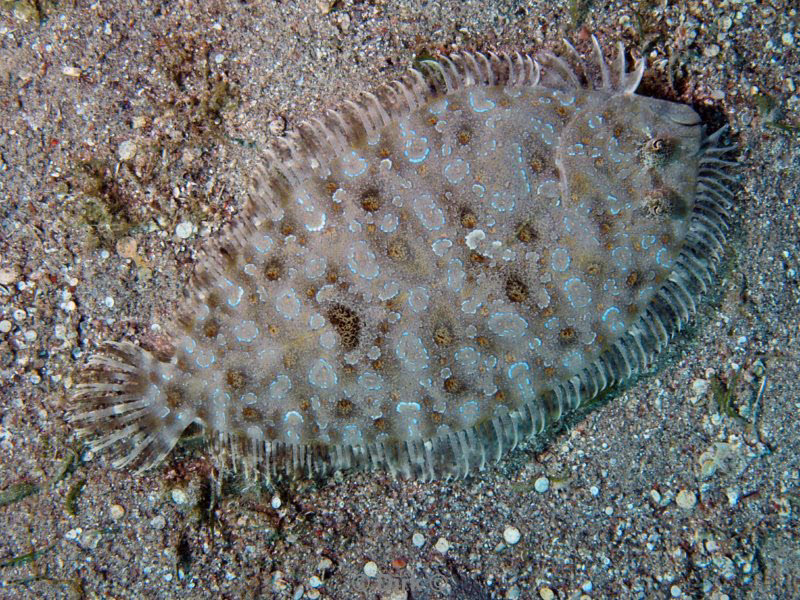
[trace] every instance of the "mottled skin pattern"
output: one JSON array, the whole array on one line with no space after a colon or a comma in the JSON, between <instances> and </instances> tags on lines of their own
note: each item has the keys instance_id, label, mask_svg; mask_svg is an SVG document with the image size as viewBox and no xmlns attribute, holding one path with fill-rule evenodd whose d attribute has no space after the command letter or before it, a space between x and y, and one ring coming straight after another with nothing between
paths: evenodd
<instances>
[{"instance_id":1,"label":"mottled skin pattern","mask_svg":"<svg viewBox=\"0 0 800 600\"><path fill-rule=\"evenodd\" d=\"M165 364L145 354L136 366L150 375L137 385L138 409L163 422L155 444L168 451L181 431L194 420L257 454L265 441L284 442L289 447L356 448L377 444L390 450L410 440L428 440L494 422L586 369L642 316L672 269L686 237L694 204L703 135L697 114L690 107L609 89L578 88L556 78L553 86L472 85L432 98L378 130L360 136L342 152L279 193L270 217L240 233L215 277L208 277L190 317L183 319L173 360ZM564 407L544 399L533 431L558 418ZM338 466L348 462L329 457L323 460Z\"/></svg>"},{"instance_id":2,"label":"mottled skin pattern","mask_svg":"<svg viewBox=\"0 0 800 600\"><path fill-rule=\"evenodd\" d=\"M444 427L460 430L515 404L558 378L566 379L615 339L648 303L682 243L694 193L692 178L683 178L699 148L700 128L674 122L669 115L689 116L687 107L641 97L607 98L596 92L538 89L509 94L500 88L472 88L431 103L337 161L329 177L313 179L287 197L282 220L266 224L229 271L231 283L208 293L209 310L200 316L180 346L178 380L192 386L188 410L227 417L225 427L288 442L361 443L385 437L431 437ZM671 150L662 157L647 146L660 138ZM339 306L348 311L349 320L332 317Z\"/></svg>"}]
</instances>

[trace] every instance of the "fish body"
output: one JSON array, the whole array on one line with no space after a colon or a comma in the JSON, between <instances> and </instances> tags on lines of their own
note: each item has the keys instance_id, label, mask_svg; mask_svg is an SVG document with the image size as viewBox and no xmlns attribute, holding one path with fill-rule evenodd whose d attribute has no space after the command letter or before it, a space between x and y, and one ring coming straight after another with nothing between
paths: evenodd
<instances>
[{"instance_id":1,"label":"fish body","mask_svg":"<svg viewBox=\"0 0 800 600\"><path fill-rule=\"evenodd\" d=\"M465 476L501 458L512 448L619 381L645 368L690 318L721 257L732 199L719 133L708 137L696 112L688 106L635 94L645 66L641 60L628 72L621 46L615 64L608 65L595 39L592 58L587 64L569 44L565 55L462 55L421 62L403 79L304 124L254 172L250 208L198 266L195 286L173 327L174 353L166 360L127 342L111 342L90 361L90 379L77 388L78 406L72 417L98 448L115 446L118 465L152 466L165 458L189 423L202 424L222 461L268 479L280 473L318 475L335 469L384 467L407 477Z\"/></svg>"}]
</instances>

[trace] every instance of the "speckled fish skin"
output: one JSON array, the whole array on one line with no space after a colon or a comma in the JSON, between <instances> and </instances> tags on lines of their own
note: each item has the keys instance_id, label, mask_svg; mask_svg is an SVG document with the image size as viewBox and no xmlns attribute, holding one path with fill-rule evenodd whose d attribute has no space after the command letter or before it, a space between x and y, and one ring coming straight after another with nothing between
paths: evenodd
<instances>
[{"instance_id":1,"label":"speckled fish skin","mask_svg":"<svg viewBox=\"0 0 800 600\"><path fill-rule=\"evenodd\" d=\"M400 83L307 125L256 180L250 214L229 233L213 258L200 265L196 292L175 328L175 355L166 362L128 343L112 343L92 363L95 378L78 389L83 409L74 416L87 433L99 433L94 447L119 446L118 464L154 465L164 457L190 422L204 425L222 460L268 478L280 471L313 475L334 469L385 466L404 475L426 478L470 474L619 380L643 368L689 318L719 259L730 202L721 156L727 150L705 135L698 115L688 106L634 94L644 65L627 72L621 50L615 70L608 67L595 40L593 73L568 45L567 57L468 56L423 63Z\"/></svg>"}]
</instances>

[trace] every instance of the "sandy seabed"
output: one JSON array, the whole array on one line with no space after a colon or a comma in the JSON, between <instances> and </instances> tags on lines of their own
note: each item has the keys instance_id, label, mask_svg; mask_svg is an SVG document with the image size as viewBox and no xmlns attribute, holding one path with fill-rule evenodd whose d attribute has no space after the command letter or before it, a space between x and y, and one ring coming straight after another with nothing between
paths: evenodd
<instances>
[{"instance_id":1,"label":"sandy seabed","mask_svg":"<svg viewBox=\"0 0 800 600\"><path fill-rule=\"evenodd\" d=\"M0 524L0 596L4 598L720 598L788 598L800 596L798 382L800 292L798 288L800 17L791 2L629 2L460 1L108 2L6 0L0 4ZM85 454L64 420L68 394L87 355L102 339L132 339L154 348L164 341L159 328L173 312L204 240L230 220L247 200L243 175L271 138L325 107L397 77L424 51L555 49L563 36L584 45L593 32L606 47L621 40L651 65L639 92L693 104L715 127L727 121L742 152L735 226L717 285L687 334L681 336L653 370L550 437L546 444L518 451L499 466L461 482L420 484L369 472L260 490L227 484L220 498L211 497L208 454L186 442L159 468L142 475L110 470L105 457Z\"/></svg>"}]
</instances>

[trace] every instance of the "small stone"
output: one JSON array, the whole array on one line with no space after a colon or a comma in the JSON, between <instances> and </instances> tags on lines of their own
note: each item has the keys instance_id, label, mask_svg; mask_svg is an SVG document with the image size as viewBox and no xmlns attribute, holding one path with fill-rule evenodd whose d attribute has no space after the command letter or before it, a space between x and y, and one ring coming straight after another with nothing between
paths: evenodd
<instances>
[{"instance_id":1,"label":"small stone","mask_svg":"<svg viewBox=\"0 0 800 600\"><path fill-rule=\"evenodd\" d=\"M117 521L123 518L125 514L125 510L123 506L119 504L111 504L109 511L110 516L113 520Z\"/></svg>"},{"instance_id":2,"label":"small stone","mask_svg":"<svg viewBox=\"0 0 800 600\"><path fill-rule=\"evenodd\" d=\"M12 285L16 281L18 277L18 273L15 267L5 267L0 269L0 284L5 285Z\"/></svg>"},{"instance_id":3,"label":"small stone","mask_svg":"<svg viewBox=\"0 0 800 600\"><path fill-rule=\"evenodd\" d=\"M135 116L132 121L132 127L135 129L140 129L145 127L147 123L147 118L144 116Z\"/></svg>"},{"instance_id":4,"label":"small stone","mask_svg":"<svg viewBox=\"0 0 800 600\"><path fill-rule=\"evenodd\" d=\"M176 488L171 491L171 497L174 502L179 505L187 504L188 500L188 496L184 490L180 488Z\"/></svg>"},{"instance_id":5,"label":"small stone","mask_svg":"<svg viewBox=\"0 0 800 600\"><path fill-rule=\"evenodd\" d=\"M794 37L792 33L790 32L786 32L782 35L781 40L784 46L792 46L794 42Z\"/></svg>"},{"instance_id":6,"label":"small stone","mask_svg":"<svg viewBox=\"0 0 800 600\"><path fill-rule=\"evenodd\" d=\"M310 577L309 581L309 585L313 588L317 588L322 586L323 584L322 580L321 580L318 576L314 575Z\"/></svg>"},{"instance_id":7,"label":"small stone","mask_svg":"<svg viewBox=\"0 0 800 600\"><path fill-rule=\"evenodd\" d=\"M726 15L721 18L719 22L719 26L721 31L728 31L732 26L733 22L731 17Z\"/></svg>"},{"instance_id":8,"label":"small stone","mask_svg":"<svg viewBox=\"0 0 800 600\"><path fill-rule=\"evenodd\" d=\"M19 323L23 321L27 318L27 314L25 310L21 309L15 309L13 312L13 317L15 321Z\"/></svg>"},{"instance_id":9,"label":"small stone","mask_svg":"<svg viewBox=\"0 0 800 600\"><path fill-rule=\"evenodd\" d=\"M369 561L364 565L363 570L364 573L367 577L374 578L378 575L378 568L377 564L373 561Z\"/></svg>"},{"instance_id":10,"label":"small stone","mask_svg":"<svg viewBox=\"0 0 800 600\"><path fill-rule=\"evenodd\" d=\"M681 596L682 592L681 588L677 585L673 585L672 587L671 585L670 591L671 597L675 598L679 598Z\"/></svg>"},{"instance_id":11,"label":"small stone","mask_svg":"<svg viewBox=\"0 0 800 600\"><path fill-rule=\"evenodd\" d=\"M333 563L328 557L323 557L317 565L317 571L323 573L333 568Z\"/></svg>"},{"instance_id":12,"label":"small stone","mask_svg":"<svg viewBox=\"0 0 800 600\"><path fill-rule=\"evenodd\" d=\"M281 116L277 116L270 121L268 127L269 133L275 136L281 136L285 132L286 126L286 120Z\"/></svg>"},{"instance_id":13,"label":"small stone","mask_svg":"<svg viewBox=\"0 0 800 600\"><path fill-rule=\"evenodd\" d=\"M592 496L598 496L600 492L599 488L596 486L591 486L589 490Z\"/></svg>"},{"instance_id":14,"label":"small stone","mask_svg":"<svg viewBox=\"0 0 800 600\"><path fill-rule=\"evenodd\" d=\"M138 244L134 238L128 237L123 237L117 241L116 248L117 253L123 258L134 259L137 255Z\"/></svg>"},{"instance_id":15,"label":"small stone","mask_svg":"<svg viewBox=\"0 0 800 600\"><path fill-rule=\"evenodd\" d=\"M187 165L191 165L192 162L197 158L197 154L195 150L191 148L184 148L182 152L182 161Z\"/></svg>"},{"instance_id":16,"label":"small stone","mask_svg":"<svg viewBox=\"0 0 800 600\"><path fill-rule=\"evenodd\" d=\"M6 333L10 332L12 328L12 324L10 320L6 319L2 319L4 320L0 320L0 333Z\"/></svg>"},{"instance_id":17,"label":"small stone","mask_svg":"<svg viewBox=\"0 0 800 600\"><path fill-rule=\"evenodd\" d=\"M421 533L417 532L412 535L412 542L414 546L419 548L423 546L425 543L425 538Z\"/></svg>"},{"instance_id":18,"label":"small stone","mask_svg":"<svg viewBox=\"0 0 800 600\"><path fill-rule=\"evenodd\" d=\"M351 19L348 13L345 12L338 14L336 20L339 28L342 32L346 32L350 27L351 23Z\"/></svg>"},{"instance_id":19,"label":"small stone","mask_svg":"<svg viewBox=\"0 0 800 600\"><path fill-rule=\"evenodd\" d=\"M505 596L506 600L518 600L521 596L521 591L518 585L514 585L507 591Z\"/></svg>"},{"instance_id":20,"label":"small stone","mask_svg":"<svg viewBox=\"0 0 800 600\"><path fill-rule=\"evenodd\" d=\"M555 597L554 593L552 589L548 587L542 587L539 591L539 595L542 600L551 600Z\"/></svg>"},{"instance_id":21,"label":"small stone","mask_svg":"<svg viewBox=\"0 0 800 600\"><path fill-rule=\"evenodd\" d=\"M548 478L544 476L537 478L534 484L534 488L536 492L541 493L545 493L549 488L550 483Z\"/></svg>"},{"instance_id":22,"label":"small stone","mask_svg":"<svg viewBox=\"0 0 800 600\"><path fill-rule=\"evenodd\" d=\"M503 536L507 544L511 545L515 545L520 541L521 535L519 529L513 526L509 526L504 529Z\"/></svg>"},{"instance_id":23,"label":"small stone","mask_svg":"<svg viewBox=\"0 0 800 600\"><path fill-rule=\"evenodd\" d=\"M80 68L73 66L66 66L62 68L62 74L63 74L69 77L79 78L82 73Z\"/></svg>"},{"instance_id":24,"label":"small stone","mask_svg":"<svg viewBox=\"0 0 800 600\"><path fill-rule=\"evenodd\" d=\"M150 524L152 528L159 530L163 529L166 525L166 520L164 516L159 515L150 520Z\"/></svg>"},{"instance_id":25,"label":"small stone","mask_svg":"<svg viewBox=\"0 0 800 600\"><path fill-rule=\"evenodd\" d=\"M712 44L704 49L704 56L708 58L713 58L718 55L720 51L720 47L716 44Z\"/></svg>"},{"instance_id":26,"label":"small stone","mask_svg":"<svg viewBox=\"0 0 800 600\"><path fill-rule=\"evenodd\" d=\"M193 227L192 223L188 221L184 221L177 225L175 231L176 235L181 239L187 239L192 235Z\"/></svg>"},{"instance_id":27,"label":"small stone","mask_svg":"<svg viewBox=\"0 0 800 600\"><path fill-rule=\"evenodd\" d=\"M272 508L276 510L280 508L282 504L280 497L278 495L274 495L271 501L271 504Z\"/></svg>"},{"instance_id":28,"label":"small stone","mask_svg":"<svg viewBox=\"0 0 800 600\"><path fill-rule=\"evenodd\" d=\"M697 501L695 493L689 490L683 489L677 494L676 501L677 505L681 508L685 510L689 510L693 509L696 505Z\"/></svg>"},{"instance_id":29,"label":"small stone","mask_svg":"<svg viewBox=\"0 0 800 600\"><path fill-rule=\"evenodd\" d=\"M651 489L650 494L650 496L653 501L657 505L661 503L662 497L662 496L659 491L655 489Z\"/></svg>"},{"instance_id":30,"label":"small stone","mask_svg":"<svg viewBox=\"0 0 800 600\"><path fill-rule=\"evenodd\" d=\"M91 550L96 548L98 544L102 537L101 532L95 529L91 529L83 533L79 541L79 543L83 548Z\"/></svg>"},{"instance_id":31,"label":"small stone","mask_svg":"<svg viewBox=\"0 0 800 600\"><path fill-rule=\"evenodd\" d=\"M284 572L277 570L272 572L270 578L271 576L272 587L274 591L278 592L282 592L287 590L289 586L288 582L285 579Z\"/></svg>"},{"instance_id":32,"label":"small stone","mask_svg":"<svg viewBox=\"0 0 800 600\"><path fill-rule=\"evenodd\" d=\"M123 161L128 161L132 159L136 154L137 150L137 146L135 142L131 140L126 141L121 143L118 148L118 157Z\"/></svg>"},{"instance_id":33,"label":"small stone","mask_svg":"<svg viewBox=\"0 0 800 600\"><path fill-rule=\"evenodd\" d=\"M443 537L440 537L437 541L434 547L438 552L442 554L446 554L451 547L449 541Z\"/></svg>"},{"instance_id":34,"label":"small stone","mask_svg":"<svg viewBox=\"0 0 800 600\"><path fill-rule=\"evenodd\" d=\"M699 398L703 396L708 390L710 386L709 381L705 379L695 379L692 384L692 391L695 396Z\"/></svg>"},{"instance_id":35,"label":"small stone","mask_svg":"<svg viewBox=\"0 0 800 600\"><path fill-rule=\"evenodd\" d=\"M333 8L336 4L338 0L317 0L317 7L321 14L326 15L330 13Z\"/></svg>"}]
</instances>

